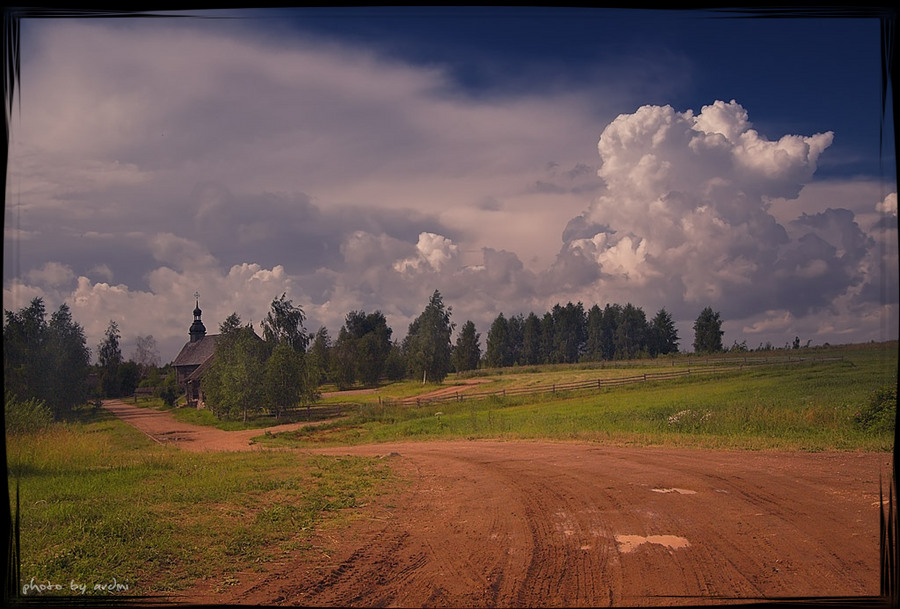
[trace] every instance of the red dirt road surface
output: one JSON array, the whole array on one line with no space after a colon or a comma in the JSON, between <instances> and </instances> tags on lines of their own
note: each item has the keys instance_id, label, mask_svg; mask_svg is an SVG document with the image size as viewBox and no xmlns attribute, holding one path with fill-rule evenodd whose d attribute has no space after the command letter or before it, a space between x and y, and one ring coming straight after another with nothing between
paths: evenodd
<instances>
[{"instance_id":1,"label":"red dirt road surface","mask_svg":"<svg viewBox=\"0 0 900 609\"><path fill-rule=\"evenodd\" d=\"M374 606L470 607L703 605L787 597L859 597L879 594L879 483L890 479L892 455L884 453L791 453L616 447L587 443L472 441L459 440L308 450L318 454L383 456L408 483L399 494L376 498L346 529L318 533L313 550L268 566L267 572L228 573L228 584L205 580L173 601L190 603L367 607ZM149 435L170 438L179 430L194 439L177 441L178 446L198 450L252 450L247 432L225 432L175 423L170 415L113 402L105 406Z\"/></svg>"}]
</instances>

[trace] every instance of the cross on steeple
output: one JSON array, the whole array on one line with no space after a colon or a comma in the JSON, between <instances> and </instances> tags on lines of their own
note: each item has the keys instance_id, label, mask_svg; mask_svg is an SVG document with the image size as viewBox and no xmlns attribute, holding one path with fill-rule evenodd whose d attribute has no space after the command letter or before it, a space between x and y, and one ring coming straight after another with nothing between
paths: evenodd
<instances>
[{"instance_id":1,"label":"cross on steeple","mask_svg":"<svg viewBox=\"0 0 900 609\"><path fill-rule=\"evenodd\" d=\"M199 307L199 292L194 293L196 304L193 314L194 318L189 331L190 338L190 342L195 342L200 340L206 336L206 329L201 319L201 315L202 311Z\"/></svg>"}]
</instances>

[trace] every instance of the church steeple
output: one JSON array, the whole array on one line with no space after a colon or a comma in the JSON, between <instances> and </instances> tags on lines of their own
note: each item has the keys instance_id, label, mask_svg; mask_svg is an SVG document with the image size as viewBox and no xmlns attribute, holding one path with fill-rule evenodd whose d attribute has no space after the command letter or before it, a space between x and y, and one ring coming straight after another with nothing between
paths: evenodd
<instances>
[{"instance_id":1,"label":"church steeple","mask_svg":"<svg viewBox=\"0 0 900 609\"><path fill-rule=\"evenodd\" d=\"M193 314L194 319L189 331L191 343L198 341L205 337L206 333L206 329L201 320L201 315L202 311L199 307L199 293L195 293L196 305Z\"/></svg>"}]
</instances>

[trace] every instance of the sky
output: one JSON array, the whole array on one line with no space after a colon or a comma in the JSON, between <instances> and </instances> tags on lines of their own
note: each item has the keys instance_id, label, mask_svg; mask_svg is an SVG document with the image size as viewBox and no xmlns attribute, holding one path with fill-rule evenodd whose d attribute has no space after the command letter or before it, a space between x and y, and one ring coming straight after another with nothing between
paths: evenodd
<instances>
[{"instance_id":1,"label":"sky","mask_svg":"<svg viewBox=\"0 0 900 609\"><path fill-rule=\"evenodd\" d=\"M557 304L634 304L650 318L663 308L673 316L683 352L692 350L693 322L706 306L721 314L724 345L846 344L898 338L898 272L896 170L890 104L882 133L880 23L874 18L759 19L722 12L521 7L348 7L159 13L153 18L22 18L21 66L11 114L4 224L3 308L12 312L41 296L49 313L66 302L95 354L111 320L119 326L123 356L134 354L137 336L154 336L162 363L172 361L187 341L196 292L210 334L232 313L256 327L282 293L303 309L310 333L324 326L335 339L349 311L383 312L398 342L438 289L457 329L471 319L484 342L496 315L543 314Z\"/></svg>"}]
</instances>

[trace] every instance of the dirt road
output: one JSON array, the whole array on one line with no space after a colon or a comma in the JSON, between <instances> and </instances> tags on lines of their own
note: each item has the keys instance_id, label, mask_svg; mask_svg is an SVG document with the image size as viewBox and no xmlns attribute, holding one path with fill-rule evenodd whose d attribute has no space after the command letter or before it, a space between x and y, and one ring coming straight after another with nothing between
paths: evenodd
<instances>
[{"instance_id":1,"label":"dirt road","mask_svg":"<svg viewBox=\"0 0 900 609\"><path fill-rule=\"evenodd\" d=\"M216 581L200 582L181 599L193 603L328 606L533 606L690 605L787 596L861 596L878 594L878 539L879 475L889 479L891 454L738 452L616 447L584 443L443 441L314 450L309 452L384 456L410 484L403 494L378 498L345 532L322 532L315 540L315 550L271 566L267 573L230 574L228 587ZM164 422L172 416L113 403L106 406L150 435L189 430L194 440L177 444L193 450L253 449L239 432L201 431Z\"/></svg>"},{"instance_id":2,"label":"dirt road","mask_svg":"<svg viewBox=\"0 0 900 609\"><path fill-rule=\"evenodd\" d=\"M178 422L170 412L140 407L118 400L104 400L103 407L148 436L155 441L161 444L173 443L183 449L195 452L261 450L260 447L251 443L251 438L262 435L266 429L261 429L227 432L215 428ZM266 428L273 432L293 430L313 423L300 422Z\"/></svg>"}]
</instances>

